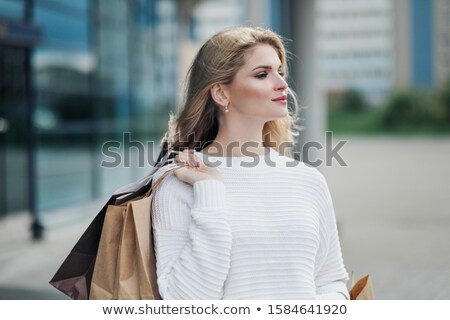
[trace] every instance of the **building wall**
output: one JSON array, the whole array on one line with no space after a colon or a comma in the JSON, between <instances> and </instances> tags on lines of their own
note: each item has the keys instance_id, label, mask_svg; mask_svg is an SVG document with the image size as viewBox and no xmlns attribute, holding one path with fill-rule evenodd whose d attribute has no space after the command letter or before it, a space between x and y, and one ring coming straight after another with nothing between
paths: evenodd
<instances>
[{"instance_id":1,"label":"building wall","mask_svg":"<svg viewBox=\"0 0 450 320\"><path fill-rule=\"evenodd\" d=\"M411 20L411 52L412 84L415 86L430 88L434 86L434 54L435 48L434 27L433 23L434 19L433 1L417 0L411 0L410 4Z\"/></svg>"},{"instance_id":2,"label":"building wall","mask_svg":"<svg viewBox=\"0 0 450 320\"><path fill-rule=\"evenodd\" d=\"M317 15L319 23L319 34L321 67L326 90L339 92L346 88L353 87L359 89L373 104L379 104L395 88L419 87L433 89L444 83L450 75L450 0L385 0L377 1L347 0L320 0Z\"/></svg>"},{"instance_id":3,"label":"building wall","mask_svg":"<svg viewBox=\"0 0 450 320\"><path fill-rule=\"evenodd\" d=\"M15 131L10 130L0 137L0 162L5 162L3 141L7 141L9 176L0 175L0 186L6 186L21 198L0 198L2 213L30 209L26 185L31 184L35 185L36 210L44 213L59 207L88 201L109 194L119 187L146 174L156 156L153 151L141 152L134 142L140 141L147 149L157 146L166 128L169 110L175 108L175 99L179 88L177 83L178 27L177 7L174 0L84 0L74 1L52 0L34 1L35 7L25 7L26 1L0 0L0 21L12 20L23 24L30 23L42 28L42 38L31 50L31 70L26 70L21 63L18 72L8 72L8 79L2 78L2 83L13 84L13 74L33 78L33 88L23 95L32 97L36 152L36 175L27 179L27 161L30 148L26 141L18 142ZM103 143L114 140L121 146L114 150L121 158L114 169L102 167L102 160L113 160L102 153ZM17 105L6 104L7 97L2 92L0 96L1 114L1 124L11 120L11 113ZM26 122L14 123L15 128L24 135L28 130ZM24 106L21 118L25 120L31 111ZM0 49L5 48L11 51L11 43L3 44L0 36ZM31 12L30 21L25 21L25 9ZM125 149L130 149L128 168L124 167L128 155ZM131 134L131 141L124 141L126 132Z\"/></svg>"},{"instance_id":4,"label":"building wall","mask_svg":"<svg viewBox=\"0 0 450 320\"><path fill-rule=\"evenodd\" d=\"M247 19L249 14L248 7L248 0L211 0L209 1L202 1L197 3L192 13L192 35L191 40L199 43L203 43L214 34L227 27L244 24Z\"/></svg>"},{"instance_id":5,"label":"building wall","mask_svg":"<svg viewBox=\"0 0 450 320\"><path fill-rule=\"evenodd\" d=\"M411 43L412 39L410 33L411 16L407 13L411 12L409 0L401 0L399 1L394 1L393 15L394 21L394 36L392 39L394 51L393 78L395 88L401 89L409 87L411 84Z\"/></svg>"},{"instance_id":6,"label":"building wall","mask_svg":"<svg viewBox=\"0 0 450 320\"><path fill-rule=\"evenodd\" d=\"M434 40L435 46L434 55L434 66L435 82L438 87L450 79L450 0L435 0L434 3Z\"/></svg>"},{"instance_id":7,"label":"building wall","mask_svg":"<svg viewBox=\"0 0 450 320\"><path fill-rule=\"evenodd\" d=\"M327 91L339 91L351 87L361 90L368 100L375 104L380 102L390 90L393 84L392 76L393 62L393 34L392 1L386 0L373 1L349 0L319 0L316 16L318 21L318 53L322 72L323 85Z\"/></svg>"},{"instance_id":8,"label":"building wall","mask_svg":"<svg viewBox=\"0 0 450 320\"><path fill-rule=\"evenodd\" d=\"M184 26L184 28L189 28L189 32L188 36L179 38L180 44L180 54L178 57L178 62L177 67L179 71L178 76L178 83L180 88L183 88L188 70L196 54L203 43L213 35L227 27L245 24L248 18L248 14L251 10L248 0L210 0L208 1L198 1L190 8L191 10L188 26ZM177 97L177 105L181 106L183 91L180 90Z\"/></svg>"},{"instance_id":9,"label":"building wall","mask_svg":"<svg viewBox=\"0 0 450 320\"><path fill-rule=\"evenodd\" d=\"M30 96L28 88L30 80L29 73L30 49L35 41L39 38L37 34L28 41L24 41L24 37L31 30L32 26L28 26L23 23L28 17L25 13L25 1L13 1L0 0L0 7L0 194L0 218L10 212L26 210L30 204L28 200L29 191L28 187L30 182L28 168L28 151L27 144L30 131L27 126L28 119L27 114ZM17 30L26 31L20 35Z\"/></svg>"}]
</instances>

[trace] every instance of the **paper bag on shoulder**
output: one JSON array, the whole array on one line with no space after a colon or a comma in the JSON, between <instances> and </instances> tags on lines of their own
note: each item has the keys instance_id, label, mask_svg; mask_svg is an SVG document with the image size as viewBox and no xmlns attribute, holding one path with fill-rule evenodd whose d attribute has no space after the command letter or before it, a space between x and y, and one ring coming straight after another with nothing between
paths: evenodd
<instances>
[{"instance_id":1,"label":"paper bag on shoulder","mask_svg":"<svg viewBox=\"0 0 450 320\"><path fill-rule=\"evenodd\" d=\"M90 299L146 299L151 300L160 299L156 281L156 263L154 255L151 228L151 196L136 200L118 206L109 206L106 215L93 275L90 294Z\"/></svg>"},{"instance_id":2,"label":"paper bag on shoulder","mask_svg":"<svg viewBox=\"0 0 450 320\"><path fill-rule=\"evenodd\" d=\"M130 200L121 204L108 206L106 214L93 274L89 299L131 299L135 300L139 299L154 300L161 299L157 285L156 262L154 251L151 217L151 207L154 191L168 174L174 169L165 172L146 194L139 198Z\"/></svg>"}]
</instances>

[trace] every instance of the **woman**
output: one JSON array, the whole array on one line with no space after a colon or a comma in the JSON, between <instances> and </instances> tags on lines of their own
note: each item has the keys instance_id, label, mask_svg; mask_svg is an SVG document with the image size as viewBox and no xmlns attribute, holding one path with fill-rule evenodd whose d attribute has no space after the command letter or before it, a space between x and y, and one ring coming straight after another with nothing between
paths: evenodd
<instances>
[{"instance_id":1,"label":"woman","mask_svg":"<svg viewBox=\"0 0 450 320\"><path fill-rule=\"evenodd\" d=\"M245 27L237 27L220 32L207 41L199 51L189 71L184 106L177 118L173 120L173 128L169 137L169 149L178 152L174 162L184 165L166 178L156 192L153 204L153 225L159 289L162 299L346 299L348 295L346 284L348 276L343 263L332 203L325 179L316 169L282 155L283 143L292 142L294 118L289 114L287 96L289 92L285 77L287 69L285 48L279 36L269 30Z\"/></svg>"}]
</instances>

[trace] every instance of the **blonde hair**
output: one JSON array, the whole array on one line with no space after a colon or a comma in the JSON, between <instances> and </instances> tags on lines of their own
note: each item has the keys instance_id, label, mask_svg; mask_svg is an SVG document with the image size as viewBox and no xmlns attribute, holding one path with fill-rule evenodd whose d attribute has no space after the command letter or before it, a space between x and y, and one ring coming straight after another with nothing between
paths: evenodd
<instances>
[{"instance_id":1,"label":"blonde hair","mask_svg":"<svg viewBox=\"0 0 450 320\"><path fill-rule=\"evenodd\" d=\"M248 51L260 44L267 44L273 47L277 53L282 65L282 72L287 75L286 51L281 37L275 33L267 29L247 27L232 27L216 34L207 41L198 52L188 72L183 106L178 116L170 115L169 129L162 141L167 142L169 149L182 150L186 148L200 150L213 141L217 135L219 127L218 110L214 101L210 94L210 89L216 84L230 84L238 70L245 64L245 56ZM294 131L297 112L297 100L293 91L288 90L288 94L293 102L290 106L291 111L286 117L268 122L263 127L264 146L272 148L290 156L290 149L279 149L287 143L294 143L294 137L298 134Z\"/></svg>"}]
</instances>

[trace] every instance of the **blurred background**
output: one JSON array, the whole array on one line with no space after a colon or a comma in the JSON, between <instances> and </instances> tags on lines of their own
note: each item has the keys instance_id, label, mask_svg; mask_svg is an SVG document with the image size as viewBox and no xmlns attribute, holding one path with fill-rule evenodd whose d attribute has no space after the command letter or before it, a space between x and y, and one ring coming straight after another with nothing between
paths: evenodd
<instances>
[{"instance_id":1,"label":"blurred background","mask_svg":"<svg viewBox=\"0 0 450 320\"><path fill-rule=\"evenodd\" d=\"M450 173L450 0L76 0L0 0L0 299L65 299L47 283L82 233L111 193L119 187L145 175L156 159L160 141L166 129L169 112L175 111L180 102L184 77L191 61L202 43L219 30L232 25L248 25L268 27L284 36L290 53L290 86L299 96L303 129L297 149L309 141L325 141L325 131L333 132L332 144L347 141L338 152L347 165L334 162L319 167L326 177L333 197L346 268L358 278L368 273L372 275L376 294L381 299L450 299L450 210L448 188ZM107 141L117 141L114 151L121 154L121 164L113 168L101 167L102 160L112 160L101 151ZM325 160L325 148L312 155Z\"/></svg>"}]
</instances>

